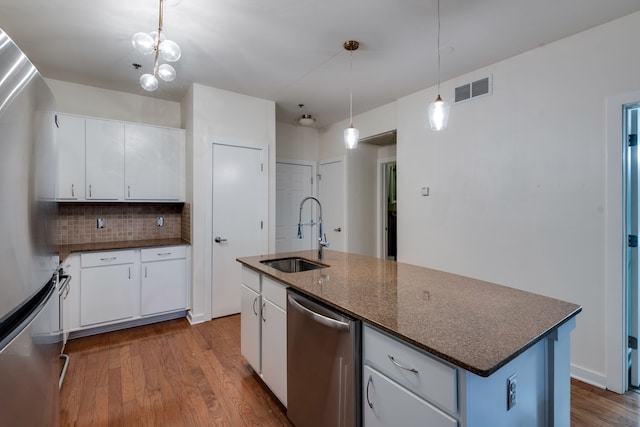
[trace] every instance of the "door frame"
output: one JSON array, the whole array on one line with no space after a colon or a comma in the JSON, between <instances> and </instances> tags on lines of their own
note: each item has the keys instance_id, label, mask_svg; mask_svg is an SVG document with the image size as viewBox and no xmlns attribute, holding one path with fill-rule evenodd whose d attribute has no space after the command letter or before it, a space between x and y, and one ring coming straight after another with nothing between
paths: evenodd
<instances>
[{"instance_id":1,"label":"door frame","mask_svg":"<svg viewBox=\"0 0 640 427\"><path fill-rule=\"evenodd\" d=\"M640 102L640 90L608 97L606 101L606 174L605 243L606 303L606 362L605 385L608 390L623 394L628 388L627 365L627 277L626 264L627 260L626 231L626 145L624 141L623 117L624 105Z\"/></svg>"},{"instance_id":2,"label":"door frame","mask_svg":"<svg viewBox=\"0 0 640 427\"><path fill-rule=\"evenodd\" d=\"M261 192L262 196L261 205L262 212L265 219L261 235L261 252L266 255L269 251L269 231L270 227L269 208L269 182L270 172L269 165L270 153L268 144L255 143L244 141L240 141L222 138L212 138L207 145L209 166L207 170L205 202L205 222L204 229L207 242L204 246L205 248L205 260L209 260L210 268L205 268L205 311L209 320L213 319L213 283L214 263L212 257L214 240L213 229L213 178L214 174L213 167L213 145L223 145L241 148L257 149L262 150L263 158L264 172L261 185Z\"/></svg>"},{"instance_id":3,"label":"door frame","mask_svg":"<svg viewBox=\"0 0 640 427\"><path fill-rule=\"evenodd\" d=\"M391 157L381 158L377 160L377 187L378 189L376 197L377 215L376 223L377 235L377 257L385 259L385 248L387 239L385 230L386 224L386 211L387 207L385 190L386 184L385 179L386 177L384 172L386 164L395 162L397 166L397 159L396 155Z\"/></svg>"}]
</instances>

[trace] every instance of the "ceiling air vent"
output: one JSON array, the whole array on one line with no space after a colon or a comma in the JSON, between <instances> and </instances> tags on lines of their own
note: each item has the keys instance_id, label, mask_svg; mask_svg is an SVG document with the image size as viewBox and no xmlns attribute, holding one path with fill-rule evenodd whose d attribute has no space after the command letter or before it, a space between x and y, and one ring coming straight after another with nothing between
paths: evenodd
<instances>
[{"instance_id":1,"label":"ceiling air vent","mask_svg":"<svg viewBox=\"0 0 640 427\"><path fill-rule=\"evenodd\" d=\"M469 100L469 99L491 94L492 88L492 77L490 76L485 78L481 79L459 86L455 88L455 103L457 103Z\"/></svg>"}]
</instances>

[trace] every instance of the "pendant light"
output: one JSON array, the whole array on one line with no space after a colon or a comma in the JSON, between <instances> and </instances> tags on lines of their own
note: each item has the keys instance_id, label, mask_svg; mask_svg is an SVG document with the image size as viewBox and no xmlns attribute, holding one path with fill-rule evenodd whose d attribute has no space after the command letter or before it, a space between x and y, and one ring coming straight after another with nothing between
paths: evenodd
<instances>
[{"instance_id":1,"label":"pendant light","mask_svg":"<svg viewBox=\"0 0 640 427\"><path fill-rule=\"evenodd\" d=\"M176 75L176 71L173 66L166 64L159 64L159 59L161 58L168 62L175 62L179 60L181 56L181 50L177 43L167 39L162 32L163 24L163 4L164 0L159 0L159 9L158 30L150 33L139 32L135 34L132 39L132 43L135 49L145 55L155 53L152 73L143 74L140 78L140 83L143 89L150 91L155 91L159 84L158 77L165 81L171 81L175 79ZM167 0L167 4L176 4L180 1L172 0Z\"/></svg>"},{"instance_id":2,"label":"pendant light","mask_svg":"<svg viewBox=\"0 0 640 427\"><path fill-rule=\"evenodd\" d=\"M440 94L440 32L441 32L440 25L440 0L437 0L437 17L438 21L437 30L438 80L438 94L435 100L429 104L428 113L431 129L437 131L445 129L448 121L450 107L448 103L443 100Z\"/></svg>"},{"instance_id":3,"label":"pendant light","mask_svg":"<svg viewBox=\"0 0 640 427\"><path fill-rule=\"evenodd\" d=\"M353 101L352 78L353 51L358 49L359 45L358 41L351 40L345 42L343 46L344 46L345 50L350 51L351 58L350 59L350 124L348 128L344 130L344 137L345 147L348 149L354 149L357 147L359 136L359 130L353 127L352 112Z\"/></svg>"}]
</instances>

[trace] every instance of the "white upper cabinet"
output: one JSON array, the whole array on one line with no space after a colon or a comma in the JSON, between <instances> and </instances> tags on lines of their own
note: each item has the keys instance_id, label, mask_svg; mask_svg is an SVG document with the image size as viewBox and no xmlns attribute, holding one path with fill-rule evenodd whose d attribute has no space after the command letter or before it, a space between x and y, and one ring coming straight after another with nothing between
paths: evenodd
<instances>
[{"instance_id":1,"label":"white upper cabinet","mask_svg":"<svg viewBox=\"0 0 640 427\"><path fill-rule=\"evenodd\" d=\"M86 118L85 126L86 174L86 198L90 200L124 200L124 123L120 122Z\"/></svg>"},{"instance_id":2,"label":"white upper cabinet","mask_svg":"<svg viewBox=\"0 0 640 427\"><path fill-rule=\"evenodd\" d=\"M129 123L125 123L125 198L129 200L165 200L180 201L184 200L185 155L184 138L184 131L180 129L166 128Z\"/></svg>"},{"instance_id":3,"label":"white upper cabinet","mask_svg":"<svg viewBox=\"0 0 640 427\"><path fill-rule=\"evenodd\" d=\"M85 198L85 119L81 117L57 114L52 117L55 135L57 141L58 155L56 198L60 200L81 200Z\"/></svg>"},{"instance_id":4,"label":"white upper cabinet","mask_svg":"<svg viewBox=\"0 0 640 427\"><path fill-rule=\"evenodd\" d=\"M183 129L169 128L53 113L51 118L55 141L57 145L57 181L55 185L55 199L63 201L156 201L183 202L185 191L185 135Z\"/></svg>"}]
</instances>

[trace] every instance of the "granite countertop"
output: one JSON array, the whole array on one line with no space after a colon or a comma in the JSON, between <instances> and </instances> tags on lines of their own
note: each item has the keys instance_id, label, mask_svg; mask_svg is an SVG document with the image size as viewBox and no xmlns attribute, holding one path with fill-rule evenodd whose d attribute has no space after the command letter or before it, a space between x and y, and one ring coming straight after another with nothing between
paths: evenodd
<instances>
[{"instance_id":1,"label":"granite countertop","mask_svg":"<svg viewBox=\"0 0 640 427\"><path fill-rule=\"evenodd\" d=\"M190 242L180 238L171 238L167 239L132 240L126 241L104 242L61 245L57 246L58 254L60 260L63 260L72 253L82 252L99 251L138 248L167 246L190 245Z\"/></svg>"},{"instance_id":2,"label":"granite countertop","mask_svg":"<svg viewBox=\"0 0 640 427\"><path fill-rule=\"evenodd\" d=\"M239 263L270 276L341 311L372 325L449 362L485 378L493 373L581 311L581 306L547 297L483 281L407 264L325 249L323 261L317 261L317 251L305 251L238 258ZM260 260L297 256L330 265L326 268L296 273L284 273L260 263Z\"/></svg>"}]
</instances>

